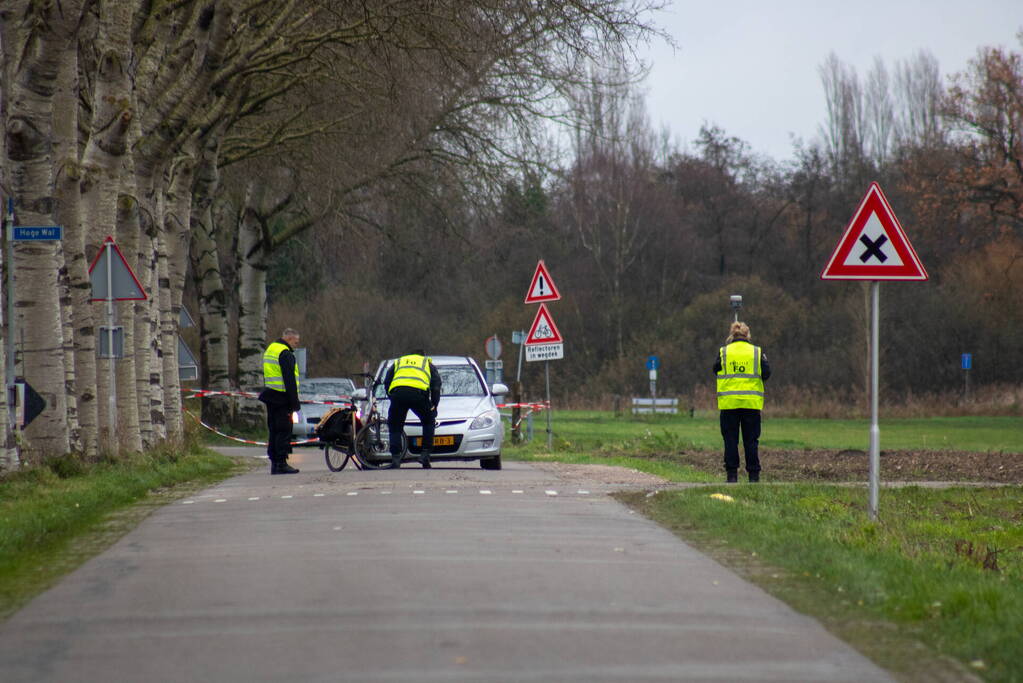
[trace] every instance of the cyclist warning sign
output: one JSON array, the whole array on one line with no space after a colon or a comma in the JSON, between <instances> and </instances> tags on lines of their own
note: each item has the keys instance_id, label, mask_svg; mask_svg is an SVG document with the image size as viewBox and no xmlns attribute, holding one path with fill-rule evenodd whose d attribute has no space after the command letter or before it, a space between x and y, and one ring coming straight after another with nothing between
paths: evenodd
<instances>
[{"instance_id":1,"label":"cyclist warning sign","mask_svg":"<svg viewBox=\"0 0 1023 683\"><path fill-rule=\"evenodd\" d=\"M561 343L564 341L553 320L545 304L541 304L538 310L524 344L527 345Z\"/></svg>"}]
</instances>

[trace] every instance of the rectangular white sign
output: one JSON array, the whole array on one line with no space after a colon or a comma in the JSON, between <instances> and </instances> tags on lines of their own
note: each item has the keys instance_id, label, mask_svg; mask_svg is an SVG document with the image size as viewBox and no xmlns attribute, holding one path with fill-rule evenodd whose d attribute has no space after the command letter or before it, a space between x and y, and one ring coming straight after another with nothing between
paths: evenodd
<instances>
[{"instance_id":1,"label":"rectangular white sign","mask_svg":"<svg viewBox=\"0 0 1023 683\"><path fill-rule=\"evenodd\" d=\"M525 346L526 359L528 361L555 360L564 358L564 343L554 343L552 344L534 344Z\"/></svg>"}]
</instances>

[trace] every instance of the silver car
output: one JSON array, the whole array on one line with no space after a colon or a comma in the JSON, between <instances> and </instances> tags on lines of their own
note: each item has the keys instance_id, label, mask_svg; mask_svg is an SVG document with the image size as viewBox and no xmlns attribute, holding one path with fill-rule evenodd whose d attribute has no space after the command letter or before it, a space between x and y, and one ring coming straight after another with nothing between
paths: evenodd
<instances>
[{"instance_id":1,"label":"silver car","mask_svg":"<svg viewBox=\"0 0 1023 683\"><path fill-rule=\"evenodd\" d=\"M356 389L354 382L348 378L307 378L299 381L299 401L343 402L350 400ZM319 422L323 415L335 406L331 405L312 403L302 403L300 411L292 415L293 423L293 439L307 439L316 438L314 428Z\"/></svg>"},{"instance_id":2,"label":"silver car","mask_svg":"<svg viewBox=\"0 0 1023 683\"><path fill-rule=\"evenodd\" d=\"M437 417L431 461L464 461L479 460L482 469L502 469L501 454L503 440L503 426L495 397L509 393L506 385L497 382L489 388L475 360L466 356L429 356L442 379L442 388ZM422 426L417 416L410 411L405 426L410 457L418 457L422 446ZM382 383L393 360L381 362L376 373L376 395L381 413L386 419L389 407L386 388Z\"/></svg>"}]
</instances>

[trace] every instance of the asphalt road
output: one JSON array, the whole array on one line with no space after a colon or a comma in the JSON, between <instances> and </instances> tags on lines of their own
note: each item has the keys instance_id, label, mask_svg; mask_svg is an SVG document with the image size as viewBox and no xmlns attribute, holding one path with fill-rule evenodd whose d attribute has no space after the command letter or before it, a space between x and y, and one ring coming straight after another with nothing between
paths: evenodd
<instances>
[{"instance_id":1,"label":"asphalt road","mask_svg":"<svg viewBox=\"0 0 1023 683\"><path fill-rule=\"evenodd\" d=\"M888 681L889 676L825 630L607 496L607 484L563 480L526 464L509 462L502 471L484 471L475 464L441 464L428 471L409 464L400 470L328 472L317 449L300 449L292 459L302 474L272 477L262 471L238 476L166 507L0 625L0 678L4 681L544 681ZM258 456L256 449L227 449Z\"/></svg>"}]
</instances>

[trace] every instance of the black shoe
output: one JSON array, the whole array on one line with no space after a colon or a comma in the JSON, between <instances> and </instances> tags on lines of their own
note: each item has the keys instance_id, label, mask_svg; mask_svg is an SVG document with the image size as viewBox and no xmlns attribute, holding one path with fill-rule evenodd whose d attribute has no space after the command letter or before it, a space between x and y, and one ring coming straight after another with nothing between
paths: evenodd
<instances>
[{"instance_id":1,"label":"black shoe","mask_svg":"<svg viewBox=\"0 0 1023 683\"><path fill-rule=\"evenodd\" d=\"M279 465L276 461L271 461L270 473L271 475L278 474L279 472Z\"/></svg>"},{"instance_id":2,"label":"black shoe","mask_svg":"<svg viewBox=\"0 0 1023 683\"><path fill-rule=\"evenodd\" d=\"M738 475L736 470L728 470L726 476L726 483L738 483Z\"/></svg>"},{"instance_id":3,"label":"black shoe","mask_svg":"<svg viewBox=\"0 0 1023 683\"><path fill-rule=\"evenodd\" d=\"M759 472L750 472L748 476L748 481L751 483L755 483L759 482Z\"/></svg>"},{"instance_id":4,"label":"black shoe","mask_svg":"<svg viewBox=\"0 0 1023 683\"><path fill-rule=\"evenodd\" d=\"M291 466L288 463L284 462L278 465L276 471L272 471L271 474L290 474L299 473L300 470Z\"/></svg>"},{"instance_id":5,"label":"black shoe","mask_svg":"<svg viewBox=\"0 0 1023 683\"><path fill-rule=\"evenodd\" d=\"M431 468L430 455L432 454L428 451L423 451L420 456L419 461L423 468L427 469Z\"/></svg>"},{"instance_id":6,"label":"black shoe","mask_svg":"<svg viewBox=\"0 0 1023 683\"><path fill-rule=\"evenodd\" d=\"M400 456L392 456L390 468L393 469L400 469L402 460Z\"/></svg>"}]
</instances>

